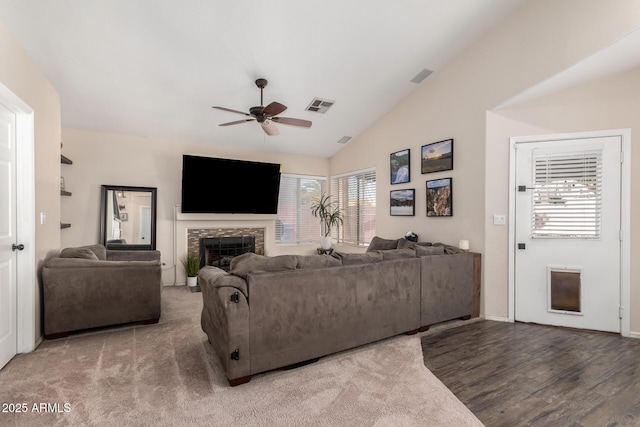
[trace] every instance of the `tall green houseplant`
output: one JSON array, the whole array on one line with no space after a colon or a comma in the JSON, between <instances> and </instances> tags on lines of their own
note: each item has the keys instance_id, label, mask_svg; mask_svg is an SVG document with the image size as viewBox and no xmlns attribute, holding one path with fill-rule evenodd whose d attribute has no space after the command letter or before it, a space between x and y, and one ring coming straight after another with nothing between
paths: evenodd
<instances>
[{"instance_id":1,"label":"tall green houseplant","mask_svg":"<svg viewBox=\"0 0 640 427\"><path fill-rule=\"evenodd\" d=\"M343 224L343 215L338 206L336 201L331 201L331 196L324 193L322 193L319 197L315 198L311 206L311 211L314 217L320 218L323 236L321 240L321 245L323 249L329 249L331 246L331 231L333 227Z\"/></svg>"}]
</instances>

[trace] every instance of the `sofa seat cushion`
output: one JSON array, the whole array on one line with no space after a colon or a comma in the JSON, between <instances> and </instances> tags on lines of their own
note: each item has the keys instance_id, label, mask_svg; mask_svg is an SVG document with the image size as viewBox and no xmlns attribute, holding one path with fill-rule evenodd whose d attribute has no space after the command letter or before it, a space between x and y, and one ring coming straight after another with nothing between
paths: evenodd
<instances>
[{"instance_id":1,"label":"sofa seat cushion","mask_svg":"<svg viewBox=\"0 0 640 427\"><path fill-rule=\"evenodd\" d=\"M445 254L445 251L443 246L416 246L415 250L417 258L418 257L419 257L431 255L441 255Z\"/></svg>"},{"instance_id":2,"label":"sofa seat cushion","mask_svg":"<svg viewBox=\"0 0 640 427\"><path fill-rule=\"evenodd\" d=\"M375 236L372 240L367 249L367 252L382 250L386 250L397 249L399 239L385 239Z\"/></svg>"},{"instance_id":3,"label":"sofa seat cushion","mask_svg":"<svg viewBox=\"0 0 640 427\"><path fill-rule=\"evenodd\" d=\"M297 269L316 269L330 267L338 267L342 265L341 260L335 257L328 255L314 255L304 256L301 255L297 256L298 261Z\"/></svg>"},{"instance_id":4,"label":"sofa seat cushion","mask_svg":"<svg viewBox=\"0 0 640 427\"><path fill-rule=\"evenodd\" d=\"M246 253L233 258L230 265L230 274L246 279L248 274L256 272L274 272L290 270L296 270L298 263L298 258L294 255L282 255L271 257L260 255L253 253Z\"/></svg>"},{"instance_id":5,"label":"sofa seat cushion","mask_svg":"<svg viewBox=\"0 0 640 427\"><path fill-rule=\"evenodd\" d=\"M343 253L337 252L333 255L341 260L342 265L355 265L373 263L382 262L383 258L382 254L380 251L361 253Z\"/></svg>"}]
</instances>

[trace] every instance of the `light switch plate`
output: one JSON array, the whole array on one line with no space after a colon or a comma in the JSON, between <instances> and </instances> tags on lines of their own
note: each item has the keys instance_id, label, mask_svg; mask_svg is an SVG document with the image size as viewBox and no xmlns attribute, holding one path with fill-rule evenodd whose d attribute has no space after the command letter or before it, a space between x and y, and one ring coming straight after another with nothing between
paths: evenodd
<instances>
[{"instance_id":1,"label":"light switch plate","mask_svg":"<svg viewBox=\"0 0 640 427\"><path fill-rule=\"evenodd\" d=\"M494 214L493 219L493 224L496 225L505 225L506 223L506 216L502 214Z\"/></svg>"}]
</instances>

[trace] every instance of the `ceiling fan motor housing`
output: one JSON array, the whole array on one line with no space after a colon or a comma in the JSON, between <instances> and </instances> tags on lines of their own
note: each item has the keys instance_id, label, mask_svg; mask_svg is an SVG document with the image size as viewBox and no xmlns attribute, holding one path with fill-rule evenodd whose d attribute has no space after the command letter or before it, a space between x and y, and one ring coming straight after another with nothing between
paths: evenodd
<instances>
[{"instance_id":1,"label":"ceiling fan motor housing","mask_svg":"<svg viewBox=\"0 0 640 427\"><path fill-rule=\"evenodd\" d=\"M250 112L251 116L255 117L256 119L259 123L263 123L267 118L267 117L263 112L265 107L263 106L255 106L250 108Z\"/></svg>"}]
</instances>

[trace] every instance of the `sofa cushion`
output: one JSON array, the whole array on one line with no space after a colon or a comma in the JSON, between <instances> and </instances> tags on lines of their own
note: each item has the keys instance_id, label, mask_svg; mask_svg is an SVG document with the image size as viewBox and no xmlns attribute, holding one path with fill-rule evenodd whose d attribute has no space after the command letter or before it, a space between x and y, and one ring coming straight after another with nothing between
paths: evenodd
<instances>
[{"instance_id":1,"label":"sofa cushion","mask_svg":"<svg viewBox=\"0 0 640 427\"><path fill-rule=\"evenodd\" d=\"M428 242L413 242L404 238L402 238L398 240L398 244L397 249L413 249L418 246L432 246L432 243Z\"/></svg>"},{"instance_id":2,"label":"sofa cushion","mask_svg":"<svg viewBox=\"0 0 640 427\"><path fill-rule=\"evenodd\" d=\"M334 256L341 259L342 265L354 265L371 263L382 262L383 258L382 253L378 251L373 252L361 253L339 253L334 252Z\"/></svg>"},{"instance_id":3,"label":"sofa cushion","mask_svg":"<svg viewBox=\"0 0 640 427\"><path fill-rule=\"evenodd\" d=\"M416 246L415 250L418 257L432 255L441 255L445 253L444 248L443 246Z\"/></svg>"},{"instance_id":4,"label":"sofa cushion","mask_svg":"<svg viewBox=\"0 0 640 427\"><path fill-rule=\"evenodd\" d=\"M66 248L61 251L59 256L62 258L73 258L95 260L99 260L95 253L87 247L78 247L74 248Z\"/></svg>"},{"instance_id":5,"label":"sofa cushion","mask_svg":"<svg viewBox=\"0 0 640 427\"><path fill-rule=\"evenodd\" d=\"M380 251L385 261L390 260L402 259L407 258L416 258L416 253L415 249L410 249L404 248L406 249L396 249Z\"/></svg>"},{"instance_id":6,"label":"sofa cushion","mask_svg":"<svg viewBox=\"0 0 640 427\"><path fill-rule=\"evenodd\" d=\"M61 251L60 257L67 258L83 258L79 256L71 256L78 251L85 253L83 249L87 249L94 253L98 260L102 260L103 261L107 259L106 248L102 245L99 244L95 245L89 245L78 247L70 248L66 248Z\"/></svg>"},{"instance_id":7,"label":"sofa cushion","mask_svg":"<svg viewBox=\"0 0 640 427\"><path fill-rule=\"evenodd\" d=\"M316 269L330 267L334 267L341 266L342 264L341 260L335 257L328 255L316 255L304 256L301 255L297 256L298 261L297 269Z\"/></svg>"},{"instance_id":8,"label":"sofa cushion","mask_svg":"<svg viewBox=\"0 0 640 427\"><path fill-rule=\"evenodd\" d=\"M464 251L459 248L455 246L445 244L441 243L434 243L433 246L439 246L443 247L445 255L446 254L458 254L465 253L465 251Z\"/></svg>"},{"instance_id":9,"label":"sofa cushion","mask_svg":"<svg viewBox=\"0 0 640 427\"><path fill-rule=\"evenodd\" d=\"M297 266L298 262L297 256L293 255L283 255L271 257L259 255L252 253L245 253L232 259L229 272L232 274L246 279L248 274L259 271L266 272L273 272L291 270L295 270Z\"/></svg>"},{"instance_id":10,"label":"sofa cushion","mask_svg":"<svg viewBox=\"0 0 640 427\"><path fill-rule=\"evenodd\" d=\"M383 239L375 235L368 247L367 252L382 250L386 250L397 249L398 245L398 239Z\"/></svg>"}]
</instances>

